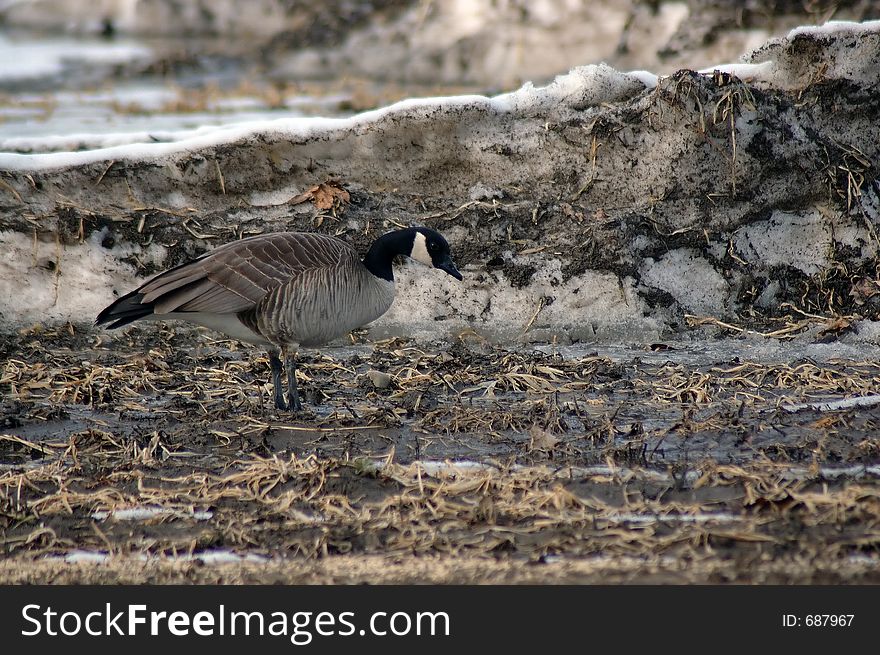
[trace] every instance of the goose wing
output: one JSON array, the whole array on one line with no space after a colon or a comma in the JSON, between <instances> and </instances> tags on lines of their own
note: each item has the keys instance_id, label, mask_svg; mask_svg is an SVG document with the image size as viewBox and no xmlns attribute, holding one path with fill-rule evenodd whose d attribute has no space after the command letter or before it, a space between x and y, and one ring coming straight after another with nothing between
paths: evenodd
<instances>
[{"instance_id":1,"label":"goose wing","mask_svg":"<svg viewBox=\"0 0 880 655\"><path fill-rule=\"evenodd\" d=\"M356 254L348 244L333 237L307 233L277 233L252 237L224 245L192 262L166 272L142 286L138 291L142 295L141 304L152 304L154 313L184 312L237 313L253 307L271 290L283 285L306 270L332 267Z\"/></svg>"},{"instance_id":2,"label":"goose wing","mask_svg":"<svg viewBox=\"0 0 880 655\"><path fill-rule=\"evenodd\" d=\"M357 253L344 241L325 235L289 232L255 236L221 246L195 260L164 272L133 291L119 298L98 315L96 324L110 324L109 328L116 328L152 314L162 315L174 312L190 312L210 314L236 314L253 308L268 293L309 270L317 270L339 266L342 261L358 260Z\"/></svg>"}]
</instances>

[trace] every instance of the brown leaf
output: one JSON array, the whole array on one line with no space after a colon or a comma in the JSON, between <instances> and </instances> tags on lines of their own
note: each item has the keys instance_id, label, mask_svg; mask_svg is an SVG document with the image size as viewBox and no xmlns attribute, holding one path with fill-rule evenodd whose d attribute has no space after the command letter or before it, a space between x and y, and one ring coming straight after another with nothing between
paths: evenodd
<instances>
[{"instance_id":1,"label":"brown leaf","mask_svg":"<svg viewBox=\"0 0 880 655\"><path fill-rule=\"evenodd\" d=\"M552 452L555 447L559 443L559 439L547 431L534 424L529 431L530 437L529 452L536 451Z\"/></svg>"},{"instance_id":2,"label":"brown leaf","mask_svg":"<svg viewBox=\"0 0 880 655\"><path fill-rule=\"evenodd\" d=\"M320 184L312 189L313 197L313 202L318 209L330 209L347 204L350 200L350 195L342 186L335 182L328 182Z\"/></svg>"},{"instance_id":3,"label":"brown leaf","mask_svg":"<svg viewBox=\"0 0 880 655\"><path fill-rule=\"evenodd\" d=\"M865 303L869 299L880 292L880 286L876 280L871 280L866 278L862 278L852 284L849 295L853 297L856 304L861 305Z\"/></svg>"},{"instance_id":4,"label":"brown leaf","mask_svg":"<svg viewBox=\"0 0 880 655\"><path fill-rule=\"evenodd\" d=\"M336 208L340 208L350 202L350 194L337 182L332 181L319 184L292 198L288 203L292 205L300 204L307 201L312 201L318 209L325 210Z\"/></svg>"},{"instance_id":5,"label":"brown leaf","mask_svg":"<svg viewBox=\"0 0 880 655\"><path fill-rule=\"evenodd\" d=\"M297 205L312 199L314 191L318 187L312 187L312 188L294 197L287 202L291 205Z\"/></svg>"},{"instance_id":6,"label":"brown leaf","mask_svg":"<svg viewBox=\"0 0 880 655\"><path fill-rule=\"evenodd\" d=\"M838 334L847 330L851 327L851 322L847 319L838 317L827 322L819 332L819 335Z\"/></svg>"}]
</instances>

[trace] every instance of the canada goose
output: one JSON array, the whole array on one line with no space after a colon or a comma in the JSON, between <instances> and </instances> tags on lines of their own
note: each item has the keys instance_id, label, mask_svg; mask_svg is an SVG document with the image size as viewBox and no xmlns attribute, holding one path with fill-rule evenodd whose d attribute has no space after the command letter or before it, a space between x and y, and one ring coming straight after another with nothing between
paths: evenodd
<instances>
[{"instance_id":1,"label":"canada goose","mask_svg":"<svg viewBox=\"0 0 880 655\"><path fill-rule=\"evenodd\" d=\"M208 327L239 340L267 347L273 382L275 406L279 409L301 410L295 375L296 348L322 345L382 316L391 306L395 291L392 264L396 255L405 255L425 265L438 268L459 280L463 279L451 257L449 245L443 236L430 228L415 227L393 231L375 239L363 260L351 246L338 238L314 233L290 232L259 235L222 245L191 262L169 269L109 305L97 316L96 323L114 329L140 319L178 319ZM282 364L279 353L286 363L289 402L285 404L281 383Z\"/></svg>"}]
</instances>

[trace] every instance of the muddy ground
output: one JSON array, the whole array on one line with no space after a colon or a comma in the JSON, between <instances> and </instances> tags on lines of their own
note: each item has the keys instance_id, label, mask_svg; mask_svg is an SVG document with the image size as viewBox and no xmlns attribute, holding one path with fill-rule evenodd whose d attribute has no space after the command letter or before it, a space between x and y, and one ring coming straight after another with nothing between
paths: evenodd
<instances>
[{"instance_id":1,"label":"muddy ground","mask_svg":"<svg viewBox=\"0 0 880 655\"><path fill-rule=\"evenodd\" d=\"M796 356L801 348L782 349L782 356L751 361L746 341L726 340L727 349L691 358L687 342L634 347L613 352L547 345L508 350L465 334L457 340L426 344L400 339L372 343L356 333L350 345L301 354L299 382L308 403L299 417L273 409L264 354L204 331L159 323L108 334L83 327L31 330L3 339L0 358L0 583L270 583L428 582L433 583L592 583L597 582L880 583L880 412L877 361ZM862 406L842 408L800 405L865 396Z\"/></svg>"}]
</instances>

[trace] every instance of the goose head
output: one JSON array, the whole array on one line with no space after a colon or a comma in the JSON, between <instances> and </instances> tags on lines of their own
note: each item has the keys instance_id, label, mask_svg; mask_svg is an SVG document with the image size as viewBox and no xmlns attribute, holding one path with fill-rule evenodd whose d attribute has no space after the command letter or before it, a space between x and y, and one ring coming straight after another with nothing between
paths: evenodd
<instances>
[{"instance_id":1,"label":"goose head","mask_svg":"<svg viewBox=\"0 0 880 655\"><path fill-rule=\"evenodd\" d=\"M412 228L412 241L408 257L427 266L437 268L459 280L463 279L452 258L449 244L443 236L438 232L429 228L421 227Z\"/></svg>"}]
</instances>

